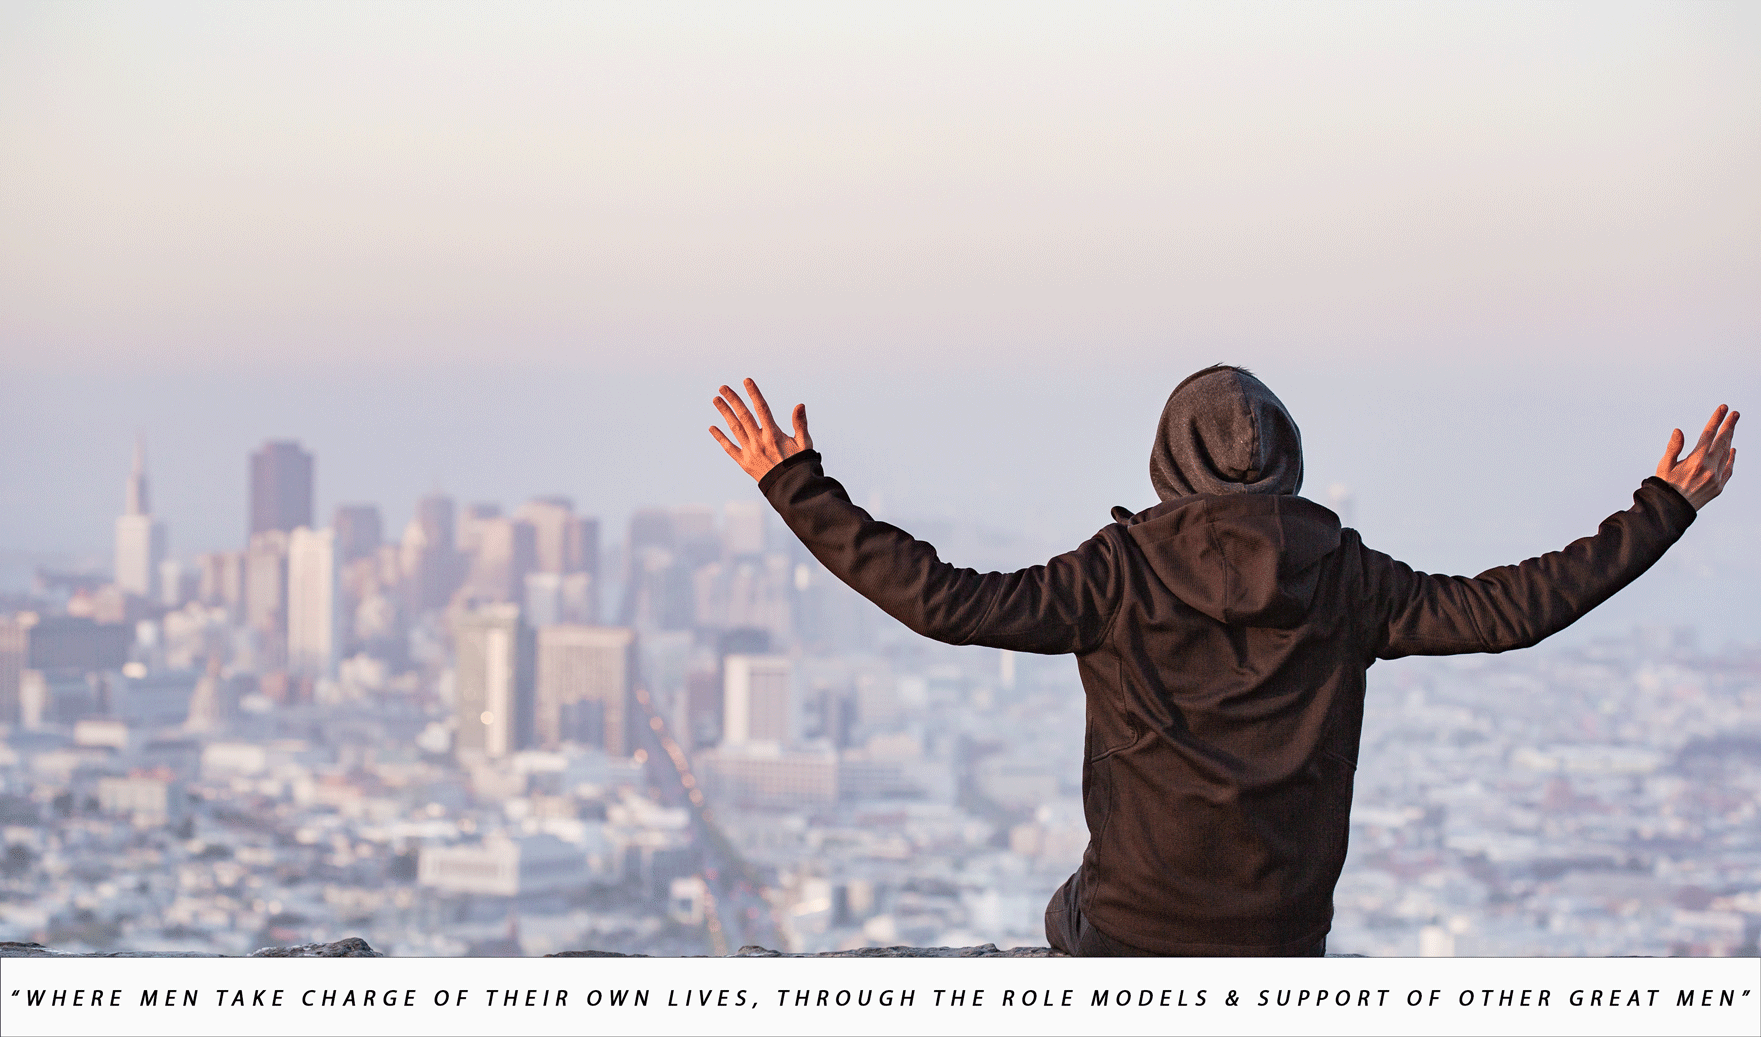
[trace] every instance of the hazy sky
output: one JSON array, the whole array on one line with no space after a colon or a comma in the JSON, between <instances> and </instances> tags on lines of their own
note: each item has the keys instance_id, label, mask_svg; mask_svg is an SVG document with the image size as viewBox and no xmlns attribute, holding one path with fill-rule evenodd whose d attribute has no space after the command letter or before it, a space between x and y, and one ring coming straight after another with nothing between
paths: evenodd
<instances>
[{"instance_id":1,"label":"hazy sky","mask_svg":"<svg viewBox=\"0 0 1761 1037\"><path fill-rule=\"evenodd\" d=\"M950 515L1056 542L1093 532L1112 503L1147 505L1147 443L1164 393L1187 371L1222 358L1260 369L1304 425L1313 497L1337 480L1355 487L1365 536L1435 568L1510 561L1588 531L1650 471L1671 425L1697 427L1715 402L1761 407L1761 7L1726 5L840 5L10 4L0 10L0 550L106 552L134 432L148 435L159 505L181 554L242 540L244 455L265 436L298 436L319 452L319 505L373 499L400 525L415 495L435 486L505 504L560 489L617 523L634 503L725 499L749 491L704 434L714 385L750 372L811 407L833 471L898 515ZM1760 630L1756 472L1747 472L1682 545L1707 555L1699 589Z\"/></svg>"}]
</instances>

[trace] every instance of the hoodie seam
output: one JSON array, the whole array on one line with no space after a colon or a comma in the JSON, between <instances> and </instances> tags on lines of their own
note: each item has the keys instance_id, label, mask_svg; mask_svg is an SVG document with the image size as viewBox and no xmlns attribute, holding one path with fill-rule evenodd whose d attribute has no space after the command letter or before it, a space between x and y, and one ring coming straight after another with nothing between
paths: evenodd
<instances>
[{"instance_id":1,"label":"hoodie seam","mask_svg":"<svg viewBox=\"0 0 1761 1037\"><path fill-rule=\"evenodd\" d=\"M1088 646L1085 650L1090 652L1109 642L1118 617L1124 610L1125 586L1128 576L1125 570L1125 544L1114 543L1112 553L1112 569L1119 591L1114 597L1111 611L1100 633L1092 646ZM1120 526L1120 534L1127 540L1132 539L1130 534L1124 531L1126 527ZM1141 552L1141 548L1134 541L1131 546Z\"/></svg>"},{"instance_id":2,"label":"hoodie seam","mask_svg":"<svg viewBox=\"0 0 1761 1037\"><path fill-rule=\"evenodd\" d=\"M1236 580L1236 574L1229 558L1217 536L1218 528L1217 523L1211 522L1206 524L1206 537L1211 549L1217 553L1219 567L1222 577L1221 596L1217 606L1219 611L1218 619L1225 624L1232 623L1230 605Z\"/></svg>"},{"instance_id":3,"label":"hoodie seam","mask_svg":"<svg viewBox=\"0 0 1761 1037\"><path fill-rule=\"evenodd\" d=\"M1241 378L1237 376L1236 381L1237 391L1241 393L1252 436L1250 447L1250 462L1253 466L1250 471L1255 478L1249 481L1258 482L1265 476L1261 464L1262 457L1260 424L1258 420L1258 412L1241 383Z\"/></svg>"}]
</instances>

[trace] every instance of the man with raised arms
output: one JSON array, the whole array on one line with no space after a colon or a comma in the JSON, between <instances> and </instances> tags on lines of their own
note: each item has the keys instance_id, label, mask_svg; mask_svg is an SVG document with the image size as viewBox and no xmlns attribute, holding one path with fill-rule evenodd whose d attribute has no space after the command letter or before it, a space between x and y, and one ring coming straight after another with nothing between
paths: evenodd
<instances>
[{"instance_id":1,"label":"man with raised arms","mask_svg":"<svg viewBox=\"0 0 1761 1037\"><path fill-rule=\"evenodd\" d=\"M1114 507L1114 521L1071 552L1014 573L981 573L942 562L932 546L868 515L823 468L799 404L786 435L751 379L744 382L751 406L725 384L714 402L729 430L710 428L715 440L753 479L792 531L827 569L909 628L941 642L1047 654L1074 653L1088 700L1082 793L1090 839L1081 865L1047 905L1046 932L1052 947L1078 955L1310 955L1324 953L1334 887L1344 862L1368 667L1377 659L1511 650L1530 646L1571 624L1651 567L1733 474L1735 413L1720 405L1687 458L1680 429L1628 508L1605 519L1597 532L1557 551L1468 578L1424 574L1368 547L1329 510L1298 496L1304 468L1299 429L1279 399L1246 369L1218 365L1184 379L1167 400L1151 455L1149 474L1162 503L1136 514Z\"/></svg>"}]
</instances>

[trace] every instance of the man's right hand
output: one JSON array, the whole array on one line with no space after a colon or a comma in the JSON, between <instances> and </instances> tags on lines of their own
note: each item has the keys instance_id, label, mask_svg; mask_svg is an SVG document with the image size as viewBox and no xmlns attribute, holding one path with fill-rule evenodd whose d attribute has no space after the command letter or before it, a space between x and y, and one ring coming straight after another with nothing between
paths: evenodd
<instances>
[{"instance_id":1,"label":"man's right hand","mask_svg":"<svg viewBox=\"0 0 1761 1037\"><path fill-rule=\"evenodd\" d=\"M1734 469L1735 449L1731 444L1735 427L1740 415L1721 404L1712 414L1693 452L1684 459L1679 459L1686 440L1680 428L1673 431L1664 454L1655 474L1676 488L1697 511L1719 494L1728 482Z\"/></svg>"},{"instance_id":2,"label":"man's right hand","mask_svg":"<svg viewBox=\"0 0 1761 1037\"><path fill-rule=\"evenodd\" d=\"M718 444L756 481L760 481L776 465L786 458L812 448L804 404L796 404L791 417L795 434L792 438L782 433L765 399L752 379L746 378L743 385L753 401L751 410L731 387L723 385L713 403L730 426L728 434L713 426L709 431Z\"/></svg>"}]
</instances>

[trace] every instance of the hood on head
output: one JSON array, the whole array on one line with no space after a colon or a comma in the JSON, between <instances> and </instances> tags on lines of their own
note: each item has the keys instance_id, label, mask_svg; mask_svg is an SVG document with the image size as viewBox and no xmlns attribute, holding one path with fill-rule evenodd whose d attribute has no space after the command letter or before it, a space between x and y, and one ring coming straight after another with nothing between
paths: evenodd
<instances>
[{"instance_id":1,"label":"hood on head","mask_svg":"<svg viewBox=\"0 0 1761 1037\"><path fill-rule=\"evenodd\" d=\"M1280 400L1246 369L1219 365L1189 376L1171 393L1161 417L1150 463L1152 484L1163 501L1200 494L1229 494L1240 493L1296 495L1304 477L1300 431Z\"/></svg>"}]
</instances>

